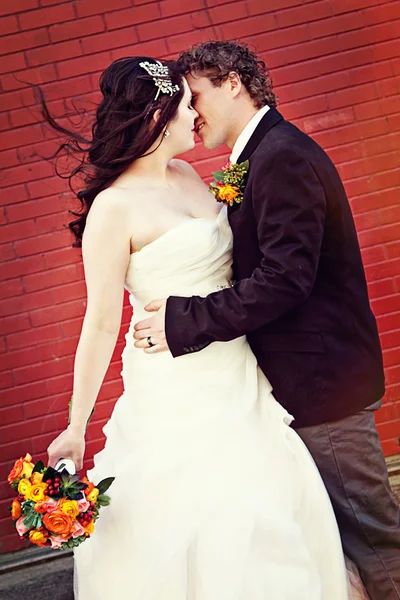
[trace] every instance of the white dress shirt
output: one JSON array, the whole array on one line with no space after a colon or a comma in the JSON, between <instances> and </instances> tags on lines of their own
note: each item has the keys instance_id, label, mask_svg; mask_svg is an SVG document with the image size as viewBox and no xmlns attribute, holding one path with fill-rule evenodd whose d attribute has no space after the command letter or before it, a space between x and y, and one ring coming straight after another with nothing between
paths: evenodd
<instances>
[{"instance_id":1,"label":"white dress shirt","mask_svg":"<svg viewBox=\"0 0 400 600\"><path fill-rule=\"evenodd\" d=\"M266 105L259 110L251 119L245 127L237 139L232 150L230 158L230 163L236 163L240 155L244 149L259 123L263 117L268 111L270 107Z\"/></svg>"}]
</instances>

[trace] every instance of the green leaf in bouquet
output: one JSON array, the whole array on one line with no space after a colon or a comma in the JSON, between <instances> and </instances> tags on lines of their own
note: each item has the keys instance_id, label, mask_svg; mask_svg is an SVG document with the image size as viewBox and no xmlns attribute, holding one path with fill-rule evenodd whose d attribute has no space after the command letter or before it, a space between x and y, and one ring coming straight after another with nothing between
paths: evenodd
<instances>
[{"instance_id":1,"label":"green leaf in bouquet","mask_svg":"<svg viewBox=\"0 0 400 600\"><path fill-rule=\"evenodd\" d=\"M29 513L23 520L23 523L27 529L37 529L42 526L42 520L41 515L35 512L31 512L33 513Z\"/></svg>"},{"instance_id":2,"label":"green leaf in bouquet","mask_svg":"<svg viewBox=\"0 0 400 600\"><path fill-rule=\"evenodd\" d=\"M212 172L212 174L216 181L223 181L225 174L222 170L218 170L220 171Z\"/></svg>"},{"instance_id":3,"label":"green leaf in bouquet","mask_svg":"<svg viewBox=\"0 0 400 600\"><path fill-rule=\"evenodd\" d=\"M107 506L109 505L111 500L110 496L104 494L100 494L97 498L96 503L100 506Z\"/></svg>"},{"instance_id":4,"label":"green leaf in bouquet","mask_svg":"<svg viewBox=\"0 0 400 600\"><path fill-rule=\"evenodd\" d=\"M24 500L21 504L22 512L28 514L31 512L35 512L34 510L35 504L36 503L31 500Z\"/></svg>"},{"instance_id":5,"label":"green leaf in bouquet","mask_svg":"<svg viewBox=\"0 0 400 600\"><path fill-rule=\"evenodd\" d=\"M81 536L76 537L78 538L72 538L66 542L62 543L61 547L59 548L62 550L69 550L75 547L77 547L88 538L84 535Z\"/></svg>"},{"instance_id":6,"label":"green leaf in bouquet","mask_svg":"<svg viewBox=\"0 0 400 600\"><path fill-rule=\"evenodd\" d=\"M99 489L100 494L104 494L109 488L115 479L115 477L104 478L96 487Z\"/></svg>"},{"instance_id":7,"label":"green leaf in bouquet","mask_svg":"<svg viewBox=\"0 0 400 600\"><path fill-rule=\"evenodd\" d=\"M79 474L69 474L67 470L63 470L59 473L60 483L60 489L62 494L63 494L72 500L77 500L82 499L85 495L81 492L88 486L83 482L81 482Z\"/></svg>"},{"instance_id":8,"label":"green leaf in bouquet","mask_svg":"<svg viewBox=\"0 0 400 600\"><path fill-rule=\"evenodd\" d=\"M32 473L39 472L39 473L45 470L45 466L42 460L39 460L35 465L33 469Z\"/></svg>"},{"instance_id":9,"label":"green leaf in bouquet","mask_svg":"<svg viewBox=\"0 0 400 600\"><path fill-rule=\"evenodd\" d=\"M83 482L79 481L76 485L77 489L81 490L85 490L88 486L89 485Z\"/></svg>"},{"instance_id":10,"label":"green leaf in bouquet","mask_svg":"<svg viewBox=\"0 0 400 600\"><path fill-rule=\"evenodd\" d=\"M58 476L60 479L61 483L68 485L75 485L80 481L80 477L79 474L71 474L65 469L61 470L63 471L58 472Z\"/></svg>"},{"instance_id":11,"label":"green leaf in bouquet","mask_svg":"<svg viewBox=\"0 0 400 600\"><path fill-rule=\"evenodd\" d=\"M36 512L34 508L36 504L30 500L25 500L21 505L23 520L24 525L29 529L33 528L36 529L42 525L42 515Z\"/></svg>"},{"instance_id":12,"label":"green leaf in bouquet","mask_svg":"<svg viewBox=\"0 0 400 600\"><path fill-rule=\"evenodd\" d=\"M18 491L18 487L20 480L20 478L17 478L19 479L15 479L11 484L11 488L15 491Z\"/></svg>"}]
</instances>

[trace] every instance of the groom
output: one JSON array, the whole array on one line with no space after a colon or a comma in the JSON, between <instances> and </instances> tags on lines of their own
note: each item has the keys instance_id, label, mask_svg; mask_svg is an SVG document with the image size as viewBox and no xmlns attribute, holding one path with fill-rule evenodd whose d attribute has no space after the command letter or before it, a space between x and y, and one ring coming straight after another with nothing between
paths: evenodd
<instances>
[{"instance_id":1,"label":"groom","mask_svg":"<svg viewBox=\"0 0 400 600\"><path fill-rule=\"evenodd\" d=\"M294 426L313 456L330 495L339 525L345 552L357 565L371 600L400 600L400 512L389 485L386 467L375 426L374 414L385 391L381 351L375 319L370 308L358 241L348 201L337 171L325 152L310 138L284 119L275 107L276 99L265 65L244 45L223 41L200 44L183 53L178 60L193 92L194 105L198 113L197 133L208 150L225 143L232 149L231 162L240 163L249 160L248 178L242 203L228 208L229 220L233 233L234 286L200 298L169 297L167 301L152 302L147 310L159 311L151 318L136 325L136 345L151 353L169 349L174 357L201 350L214 341L227 341L246 334L260 366L272 385L275 397L295 417ZM156 343L150 350L146 341L150 335Z\"/></svg>"}]
</instances>

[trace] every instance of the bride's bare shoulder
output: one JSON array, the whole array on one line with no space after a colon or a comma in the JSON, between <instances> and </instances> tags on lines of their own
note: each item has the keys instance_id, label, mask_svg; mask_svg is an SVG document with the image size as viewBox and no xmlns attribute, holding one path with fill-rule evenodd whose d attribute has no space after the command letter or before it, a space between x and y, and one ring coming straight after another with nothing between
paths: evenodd
<instances>
[{"instance_id":1,"label":"bride's bare shoulder","mask_svg":"<svg viewBox=\"0 0 400 600\"><path fill-rule=\"evenodd\" d=\"M99 210L118 209L122 211L129 209L134 201L138 194L133 192L132 186L128 187L117 185L111 185L111 186L98 193L94 200L93 205L97 205ZM135 192L141 188L138 184L135 188Z\"/></svg>"},{"instance_id":2,"label":"bride's bare shoulder","mask_svg":"<svg viewBox=\"0 0 400 600\"><path fill-rule=\"evenodd\" d=\"M88 218L88 225L90 221L98 222L104 219L114 222L124 220L129 210L129 194L126 190L112 186L98 193L94 199L89 211Z\"/></svg>"}]
</instances>

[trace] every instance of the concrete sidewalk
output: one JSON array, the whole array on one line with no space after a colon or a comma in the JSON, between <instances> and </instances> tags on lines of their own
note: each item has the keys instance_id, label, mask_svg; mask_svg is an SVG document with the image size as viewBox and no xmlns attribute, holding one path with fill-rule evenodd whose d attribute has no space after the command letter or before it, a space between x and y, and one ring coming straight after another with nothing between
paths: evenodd
<instances>
[{"instance_id":1,"label":"concrete sidewalk","mask_svg":"<svg viewBox=\"0 0 400 600\"><path fill-rule=\"evenodd\" d=\"M73 600L73 559L70 553L56 554L57 558L48 559L39 552L32 552L30 548L13 554L13 560L9 565L5 564L0 565L0 600L20 600L25 597L31 600Z\"/></svg>"}]
</instances>

